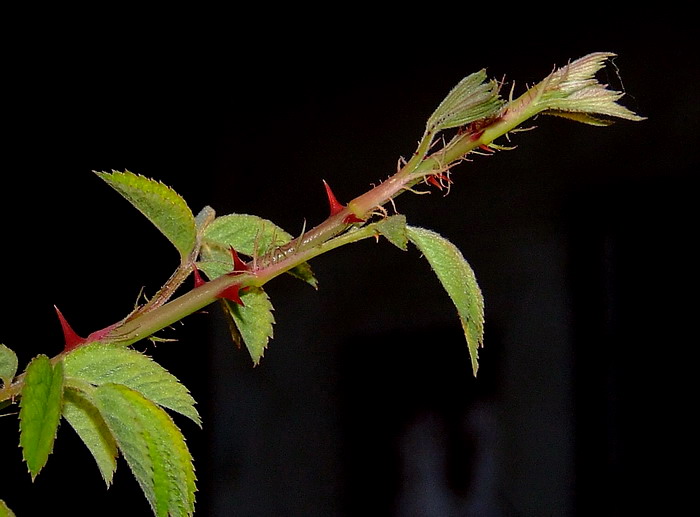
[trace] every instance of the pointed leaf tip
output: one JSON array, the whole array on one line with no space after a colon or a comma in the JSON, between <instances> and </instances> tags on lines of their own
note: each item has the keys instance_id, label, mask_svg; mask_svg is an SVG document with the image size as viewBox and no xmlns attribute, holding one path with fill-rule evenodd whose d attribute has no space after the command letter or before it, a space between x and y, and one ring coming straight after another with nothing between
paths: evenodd
<instances>
[{"instance_id":1,"label":"pointed leaf tip","mask_svg":"<svg viewBox=\"0 0 700 517\"><path fill-rule=\"evenodd\" d=\"M176 248L184 261L195 247L197 239L197 228L195 218L185 200L171 188L161 182L127 171L122 172L114 171L110 173L94 171L97 175L126 199L155 225L158 229Z\"/></svg>"},{"instance_id":2,"label":"pointed leaf tip","mask_svg":"<svg viewBox=\"0 0 700 517\"><path fill-rule=\"evenodd\" d=\"M339 203L327 182L324 179L323 181L325 189L328 199L330 212L330 216L336 215L345 209L344 205Z\"/></svg>"},{"instance_id":3,"label":"pointed leaf tip","mask_svg":"<svg viewBox=\"0 0 700 517\"><path fill-rule=\"evenodd\" d=\"M64 336L64 351L69 351L73 349L82 344L86 343L86 339L78 335L72 328L64 317L61 312L55 304L54 307L60 322Z\"/></svg>"},{"instance_id":4,"label":"pointed leaf tip","mask_svg":"<svg viewBox=\"0 0 700 517\"><path fill-rule=\"evenodd\" d=\"M483 346L484 326L484 306L483 297L472 269L456 246L440 235L432 231L417 227L407 226L408 239L414 244L428 261L439 280L456 307L465 335L471 359L473 372L475 376L478 369L478 349Z\"/></svg>"}]
</instances>

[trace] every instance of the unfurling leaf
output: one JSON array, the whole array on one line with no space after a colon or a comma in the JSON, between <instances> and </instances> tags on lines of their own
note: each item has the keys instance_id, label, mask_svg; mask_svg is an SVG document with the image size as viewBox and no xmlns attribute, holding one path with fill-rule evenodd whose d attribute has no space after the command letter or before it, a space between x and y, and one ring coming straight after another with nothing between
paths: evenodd
<instances>
[{"instance_id":1,"label":"unfurling leaf","mask_svg":"<svg viewBox=\"0 0 700 517\"><path fill-rule=\"evenodd\" d=\"M485 69L463 78L450 92L427 121L427 130L434 133L446 129L460 127L480 119L484 119L494 116L502 106L503 102L498 95L498 84L492 80L488 81Z\"/></svg>"},{"instance_id":2,"label":"unfurling leaf","mask_svg":"<svg viewBox=\"0 0 700 517\"><path fill-rule=\"evenodd\" d=\"M27 367L21 394L20 409L20 444L23 456L33 481L45 465L52 450L59 422L61 412L64 376L62 362L57 362L54 366L46 355L40 355L33 359Z\"/></svg>"},{"instance_id":3,"label":"unfurling leaf","mask_svg":"<svg viewBox=\"0 0 700 517\"><path fill-rule=\"evenodd\" d=\"M65 356L65 377L74 378L98 386L108 383L121 384L140 393L146 398L159 405L177 412L189 418L201 427L201 419L194 406L195 402L186 387L181 384L178 379L149 357L133 349L98 343L84 346L77 349Z\"/></svg>"},{"instance_id":4,"label":"unfurling leaf","mask_svg":"<svg viewBox=\"0 0 700 517\"><path fill-rule=\"evenodd\" d=\"M223 299L226 310L235 323L235 325L247 348L255 365L259 364L269 341L273 336L273 330L274 318L272 312L273 308L267 295L262 288L250 287L240 295L244 305L239 305Z\"/></svg>"},{"instance_id":5,"label":"unfurling leaf","mask_svg":"<svg viewBox=\"0 0 700 517\"><path fill-rule=\"evenodd\" d=\"M105 384L94 390L94 398L97 407L116 440L118 446L151 506L154 514L159 517L170 517L191 516L194 511L196 480L191 455L186 445L183 435L167 413L157 405L145 398L141 393L119 384Z\"/></svg>"},{"instance_id":6,"label":"unfurling leaf","mask_svg":"<svg viewBox=\"0 0 700 517\"><path fill-rule=\"evenodd\" d=\"M0 380L6 388L12 381L16 373L18 365L18 360L16 354L10 349L4 345L0 344Z\"/></svg>"},{"instance_id":7,"label":"unfurling leaf","mask_svg":"<svg viewBox=\"0 0 700 517\"><path fill-rule=\"evenodd\" d=\"M99 411L88 398L85 394L73 389L65 389L62 415L75 431L94 457L103 478L108 487L111 483L117 465L116 461L118 454L116 442Z\"/></svg>"},{"instance_id":8,"label":"unfurling leaf","mask_svg":"<svg viewBox=\"0 0 700 517\"><path fill-rule=\"evenodd\" d=\"M607 89L607 85L601 84L594 76L615 54L607 52L598 52L590 54L554 71L542 81L528 90L523 100L530 111L559 116L594 125L609 125L607 118L617 118L638 121L645 119L616 102L625 94Z\"/></svg>"},{"instance_id":9,"label":"unfurling leaf","mask_svg":"<svg viewBox=\"0 0 700 517\"><path fill-rule=\"evenodd\" d=\"M110 173L102 172L95 172L98 176L111 186L147 217L170 241L178 249L182 262L186 261L196 244L196 228L195 219L184 199L169 187L160 182L126 171L121 172L114 172Z\"/></svg>"},{"instance_id":10,"label":"unfurling leaf","mask_svg":"<svg viewBox=\"0 0 700 517\"><path fill-rule=\"evenodd\" d=\"M292 241L293 237L288 233L270 221L256 216L241 214L229 214L217 218L208 225L203 233L201 254L203 262L211 262L218 263L220 267L202 265L201 269L212 279L232 271L233 266L230 248L234 249L239 253L252 257L260 257L275 247L284 245ZM289 271L290 274L308 283L316 288L317 282L308 264L303 263Z\"/></svg>"},{"instance_id":11,"label":"unfurling leaf","mask_svg":"<svg viewBox=\"0 0 700 517\"><path fill-rule=\"evenodd\" d=\"M408 238L426 258L453 302L456 306L469 348L474 376L478 369L478 348L483 345L484 323L484 305L482 293L478 285L473 271L460 252L453 244L435 232L421 228L407 226Z\"/></svg>"}]
</instances>

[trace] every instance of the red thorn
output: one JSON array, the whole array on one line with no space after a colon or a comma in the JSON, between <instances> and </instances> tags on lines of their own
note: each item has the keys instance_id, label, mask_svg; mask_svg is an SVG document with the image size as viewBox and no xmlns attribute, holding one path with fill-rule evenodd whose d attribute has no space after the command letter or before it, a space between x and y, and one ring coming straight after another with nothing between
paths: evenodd
<instances>
[{"instance_id":1,"label":"red thorn","mask_svg":"<svg viewBox=\"0 0 700 517\"><path fill-rule=\"evenodd\" d=\"M235 284L228 287L219 293L218 298L224 298L233 302L241 306L245 306L240 297L240 291L241 289L239 285Z\"/></svg>"},{"instance_id":2,"label":"red thorn","mask_svg":"<svg viewBox=\"0 0 700 517\"><path fill-rule=\"evenodd\" d=\"M478 146L480 147L479 148L485 151L490 152L494 152L494 150L487 145L486 144L482 144Z\"/></svg>"},{"instance_id":3,"label":"red thorn","mask_svg":"<svg viewBox=\"0 0 700 517\"><path fill-rule=\"evenodd\" d=\"M443 189L443 187L440 183L433 175L427 177L427 181L434 186L441 190Z\"/></svg>"},{"instance_id":4,"label":"red thorn","mask_svg":"<svg viewBox=\"0 0 700 517\"><path fill-rule=\"evenodd\" d=\"M82 344L86 343L86 339L78 335L72 328L62 314L58 308L54 305L55 309L61 325L64 336L65 345L64 346L64 351L69 351L81 345Z\"/></svg>"},{"instance_id":5,"label":"red thorn","mask_svg":"<svg viewBox=\"0 0 700 517\"><path fill-rule=\"evenodd\" d=\"M347 215L344 217L343 222L345 224L362 223L366 221L362 219L361 219L354 214L355 213L351 213Z\"/></svg>"},{"instance_id":6,"label":"red thorn","mask_svg":"<svg viewBox=\"0 0 700 517\"><path fill-rule=\"evenodd\" d=\"M232 256L233 264L233 271L228 274L237 274L249 270L249 266L241 260L238 254L234 248L230 246L230 252Z\"/></svg>"},{"instance_id":7,"label":"red thorn","mask_svg":"<svg viewBox=\"0 0 700 517\"><path fill-rule=\"evenodd\" d=\"M340 212L346 208L342 204L338 202L330 187L327 182L323 180L324 185L328 199L329 203L330 212L330 216L336 215Z\"/></svg>"},{"instance_id":8,"label":"red thorn","mask_svg":"<svg viewBox=\"0 0 700 517\"><path fill-rule=\"evenodd\" d=\"M195 264L192 264L194 279L194 288L197 288L205 284L206 282L201 276L200 272Z\"/></svg>"},{"instance_id":9,"label":"red thorn","mask_svg":"<svg viewBox=\"0 0 700 517\"><path fill-rule=\"evenodd\" d=\"M469 138L470 141L474 141L478 140L482 136L485 131L486 130L480 130L482 131L478 131L470 135Z\"/></svg>"}]
</instances>

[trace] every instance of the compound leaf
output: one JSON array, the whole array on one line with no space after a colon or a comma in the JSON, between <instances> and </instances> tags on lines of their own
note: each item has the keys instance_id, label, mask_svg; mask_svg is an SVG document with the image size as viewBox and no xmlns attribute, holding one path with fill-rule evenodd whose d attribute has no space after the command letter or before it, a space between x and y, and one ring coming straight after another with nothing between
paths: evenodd
<instances>
[{"instance_id":1,"label":"compound leaf","mask_svg":"<svg viewBox=\"0 0 700 517\"><path fill-rule=\"evenodd\" d=\"M97 464L101 474L108 487L111 483L117 465L116 461L118 454L116 442L99 411L83 392L73 389L65 389L62 415L76 432L92 454Z\"/></svg>"},{"instance_id":2,"label":"compound leaf","mask_svg":"<svg viewBox=\"0 0 700 517\"><path fill-rule=\"evenodd\" d=\"M98 343L77 348L64 358L66 377L74 378L98 386L108 383L121 384L140 393L152 402L182 414L201 426L201 419L194 406L195 402L186 387L181 384L178 379L149 357L133 349Z\"/></svg>"},{"instance_id":3,"label":"compound leaf","mask_svg":"<svg viewBox=\"0 0 700 517\"><path fill-rule=\"evenodd\" d=\"M60 418L62 402L64 376L62 361L52 365L48 357L43 354L33 359L27 367L21 395L20 408L20 444L23 456L33 481L49 459L48 457L52 451Z\"/></svg>"},{"instance_id":4,"label":"compound leaf","mask_svg":"<svg viewBox=\"0 0 700 517\"><path fill-rule=\"evenodd\" d=\"M458 249L450 242L435 232L421 228L407 226L408 238L419 250L428 261L456 307L465 335L470 353L473 371L475 376L478 369L478 348L483 346L484 322L484 305L482 293L478 285L473 271Z\"/></svg>"},{"instance_id":5,"label":"compound leaf","mask_svg":"<svg viewBox=\"0 0 700 517\"><path fill-rule=\"evenodd\" d=\"M151 506L154 514L159 517L178 516L189 516L193 515L196 487L196 479L191 455L186 445L183 435L167 413L140 393L123 385L107 383L95 389L94 396L96 405L116 440L118 446Z\"/></svg>"},{"instance_id":6,"label":"compound leaf","mask_svg":"<svg viewBox=\"0 0 700 517\"><path fill-rule=\"evenodd\" d=\"M196 224L192 212L182 197L169 187L160 182L133 173L129 171L121 172L115 171L111 173L95 172L98 176L118 192L149 219L170 241L177 248L184 262L196 245Z\"/></svg>"}]
</instances>

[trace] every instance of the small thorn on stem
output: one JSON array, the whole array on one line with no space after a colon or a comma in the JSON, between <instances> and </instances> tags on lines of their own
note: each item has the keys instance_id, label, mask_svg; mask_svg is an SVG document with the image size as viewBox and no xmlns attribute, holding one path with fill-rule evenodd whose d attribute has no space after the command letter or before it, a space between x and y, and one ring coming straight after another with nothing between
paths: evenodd
<instances>
[{"instance_id":1,"label":"small thorn on stem","mask_svg":"<svg viewBox=\"0 0 700 517\"><path fill-rule=\"evenodd\" d=\"M241 289L239 285L235 284L228 287L219 293L218 298L223 298L231 301L241 306L245 306L240 297L240 293Z\"/></svg>"},{"instance_id":2,"label":"small thorn on stem","mask_svg":"<svg viewBox=\"0 0 700 517\"><path fill-rule=\"evenodd\" d=\"M86 343L86 339L78 335L72 328L62 314L58 307L54 305L55 309L61 325L64 336L64 351L69 351L81 345L82 344Z\"/></svg>"},{"instance_id":3,"label":"small thorn on stem","mask_svg":"<svg viewBox=\"0 0 700 517\"><path fill-rule=\"evenodd\" d=\"M330 211L330 216L336 215L345 209L344 205L338 202L330 187L327 182L323 180L324 185L328 199Z\"/></svg>"},{"instance_id":4,"label":"small thorn on stem","mask_svg":"<svg viewBox=\"0 0 700 517\"><path fill-rule=\"evenodd\" d=\"M234 274L238 274L249 270L249 266L244 262L240 258L238 254L234 248L230 246L230 252L232 257L233 263L233 271L227 274L231 275Z\"/></svg>"},{"instance_id":5,"label":"small thorn on stem","mask_svg":"<svg viewBox=\"0 0 700 517\"><path fill-rule=\"evenodd\" d=\"M192 264L194 280L194 288L197 288L205 284L206 282L202 277L196 265Z\"/></svg>"},{"instance_id":6,"label":"small thorn on stem","mask_svg":"<svg viewBox=\"0 0 700 517\"><path fill-rule=\"evenodd\" d=\"M361 223L365 222L365 220L361 219L354 214L355 213L351 213L347 215L346 215L343 221L344 224L348 224Z\"/></svg>"}]
</instances>

